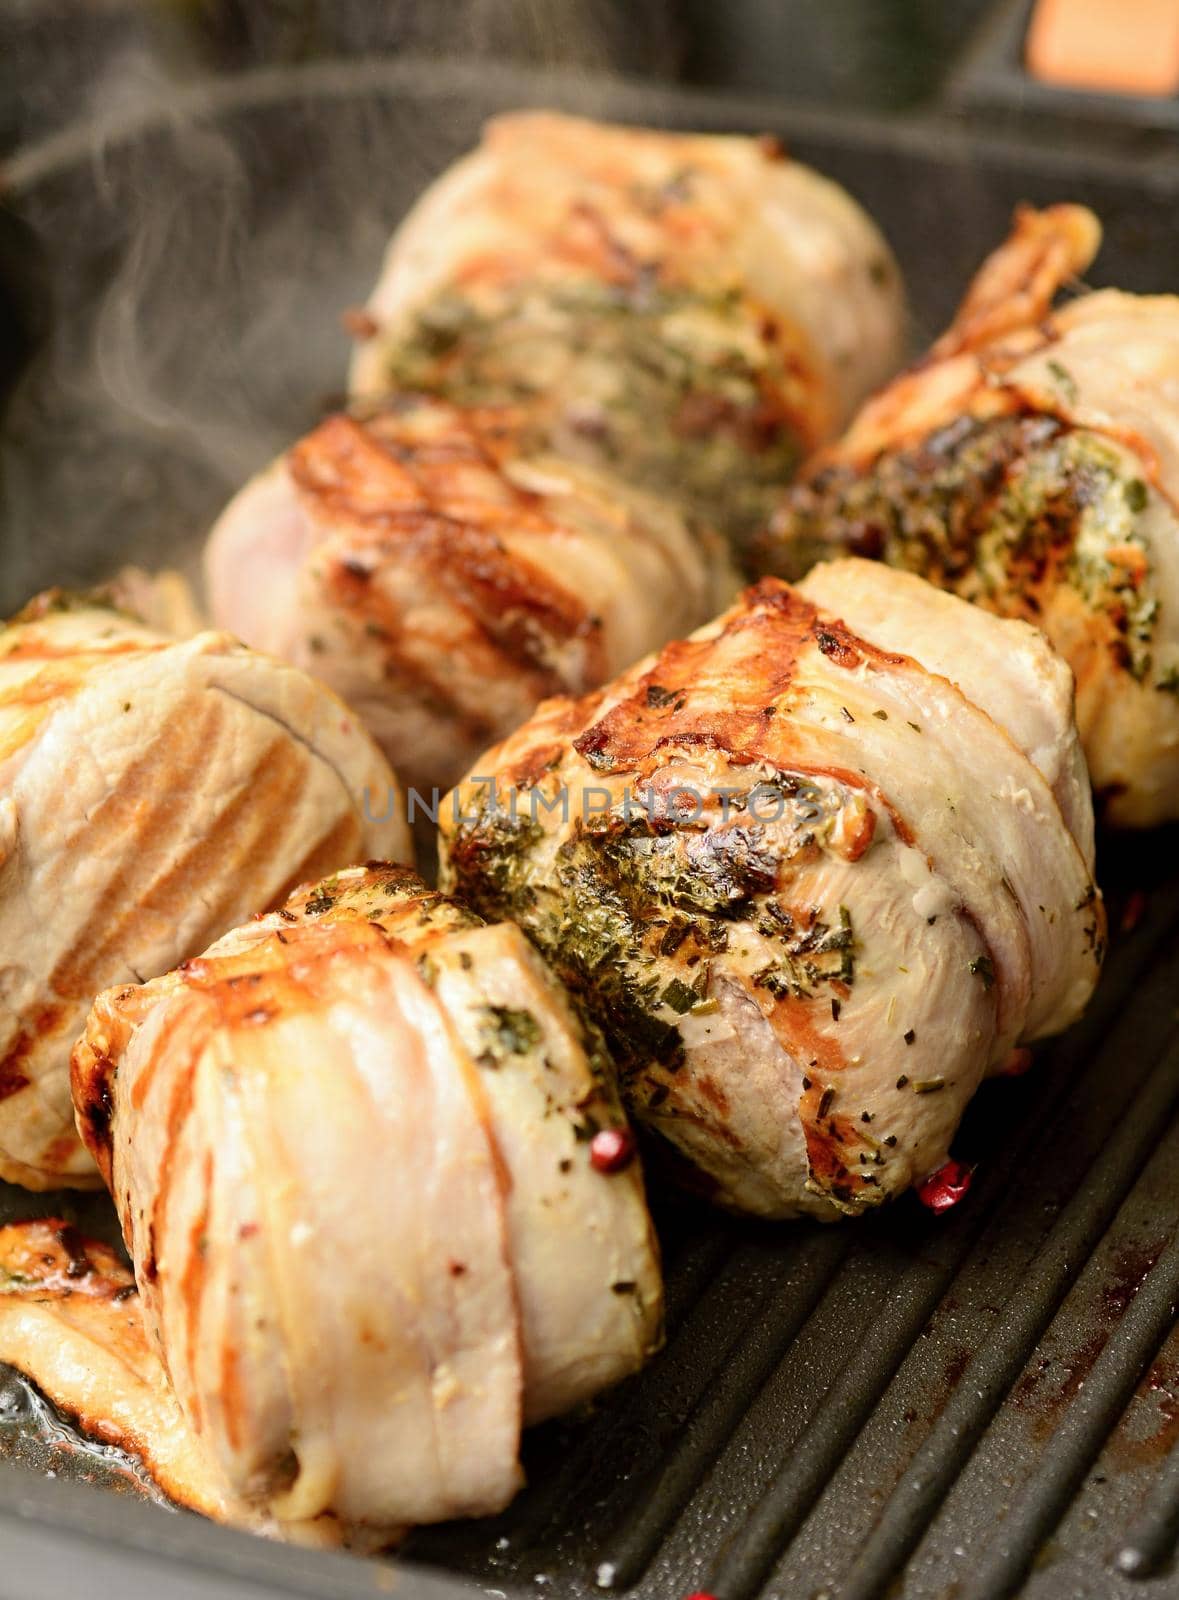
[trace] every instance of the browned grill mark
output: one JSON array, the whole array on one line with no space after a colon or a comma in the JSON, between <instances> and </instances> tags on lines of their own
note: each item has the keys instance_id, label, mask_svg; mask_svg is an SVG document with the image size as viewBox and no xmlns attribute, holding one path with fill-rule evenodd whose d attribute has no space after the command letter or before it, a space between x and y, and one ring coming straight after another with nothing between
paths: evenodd
<instances>
[{"instance_id":1,"label":"browned grill mark","mask_svg":"<svg viewBox=\"0 0 1179 1600\"><path fill-rule=\"evenodd\" d=\"M260 1012L289 1018L299 1009L315 1003L321 973L332 966L345 948L355 956L388 946L389 937L384 929L359 915L342 920L310 919L288 930L284 944L274 935L237 954L196 958L184 965L184 982L188 1000L199 998L200 1009L174 1015L169 1031L204 1032L212 1025L225 1030L257 1026ZM136 1086L138 1092L149 1069L144 1067Z\"/></svg>"},{"instance_id":2,"label":"browned grill mark","mask_svg":"<svg viewBox=\"0 0 1179 1600\"><path fill-rule=\"evenodd\" d=\"M520 554L508 551L495 533L440 516L414 513L404 516L395 532L385 531L372 541L375 564L415 568L425 586L443 594L477 630L482 644L506 667L530 674L538 697L563 686L562 676L547 662L554 646L569 641L582 641L590 661L585 681L605 670L599 626L579 599ZM399 647L404 625L396 601L378 583L360 582L339 562L327 568L323 579L329 595L368 629L376 629L392 663L403 676L422 679L438 696L451 694L446 677L431 673L421 658Z\"/></svg>"},{"instance_id":3,"label":"browned grill mark","mask_svg":"<svg viewBox=\"0 0 1179 1600\"><path fill-rule=\"evenodd\" d=\"M58 678L48 671L37 672L10 690L0 692L0 703L9 704L25 701L25 690L32 691L32 704L52 696L40 693L41 686L47 682L63 686L68 693L85 684L87 668L102 666L107 661L132 654L153 653L168 647L168 640L153 641L150 637L125 638L105 645L100 649L80 645L77 641L57 643L30 628L0 652L0 663L69 662L69 670Z\"/></svg>"},{"instance_id":4,"label":"browned grill mark","mask_svg":"<svg viewBox=\"0 0 1179 1600\"><path fill-rule=\"evenodd\" d=\"M497 460L511 434L480 413L460 413L441 402L408 399L363 419L341 415L330 418L287 455L288 472L312 518L351 530L347 557L327 560L321 577L329 597L381 640L391 672L450 707L453 692L447 680L401 646L402 620L393 599L374 578L388 562L418 573L423 584L442 593L468 618L501 667L528 674L534 699L564 686L550 662L553 644L581 640L587 659L586 682L605 673L599 626L580 598L529 560L505 548L500 535L511 530L549 538L562 532L535 495L507 482Z\"/></svg>"},{"instance_id":5,"label":"browned grill mark","mask_svg":"<svg viewBox=\"0 0 1179 1600\"><path fill-rule=\"evenodd\" d=\"M722 631L713 638L675 641L664 648L650 672L597 723L574 740L574 747L595 765L607 760L619 768L632 765L665 744L695 742L722 748L734 756L752 759L764 753L766 726L765 709L785 693L794 679L799 658L811 638L818 615L813 605L776 580L765 580L745 593L742 606L728 618ZM712 693L714 678L725 670L725 694L721 698ZM739 675L731 670L738 660L743 670Z\"/></svg>"},{"instance_id":6,"label":"browned grill mark","mask_svg":"<svg viewBox=\"0 0 1179 1600\"><path fill-rule=\"evenodd\" d=\"M325 875L338 868L341 861L351 860L360 848L362 828L354 812L340 814L328 830L311 848L289 875L285 883L274 897L273 903L283 902L302 884L318 880Z\"/></svg>"},{"instance_id":7,"label":"browned grill mark","mask_svg":"<svg viewBox=\"0 0 1179 1600\"><path fill-rule=\"evenodd\" d=\"M80 691L85 685L85 679L78 662L76 652L69 652L71 663L70 670L59 674L46 671L39 672L8 688L0 690L0 706L7 708L24 708L31 709L67 699ZM11 654L5 659L12 660Z\"/></svg>"},{"instance_id":8,"label":"browned grill mark","mask_svg":"<svg viewBox=\"0 0 1179 1600\"><path fill-rule=\"evenodd\" d=\"M185 1313L186 1365L191 1380L190 1391L194 1413L193 1419L196 1432L202 1431L203 1409L201 1386L196 1380L196 1353L200 1309L206 1281L206 1259L213 1174L213 1154L208 1149L204 1157L200 1192L202 1196L201 1207L190 1228L187 1257L178 1287Z\"/></svg>"},{"instance_id":9,"label":"browned grill mark","mask_svg":"<svg viewBox=\"0 0 1179 1600\"><path fill-rule=\"evenodd\" d=\"M18 1066L10 1059L0 1064L0 1101L6 1100L28 1086L30 1081L27 1075L20 1071ZM22 1059L28 1048L28 1041L22 1037L19 1046L17 1059Z\"/></svg>"},{"instance_id":10,"label":"browned grill mark","mask_svg":"<svg viewBox=\"0 0 1179 1600\"><path fill-rule=\"evenodd\" d=\"M145 882L161 856L166 856L175 822L169 807L159 800L173 788L176 775L198 764L214 733L220 708L206 701L194 713L161 726L143 754L128 766L117 786L101 801L88 821L87 847L93 861L111 857L120 864L95 899L89 914L77 931L72 948L64 954L48 980L52 992L75 1000L93 995L114 972L123 969L122 953L129 948L128 927L142 916ZM107 847L133 833L138 845L133 856ZM175 900L166 909L175 913Z\"/></svg>"},{"instance_id":11,"label":"browned grill mark","mask_svg":"<svg viewBox=\"0 0 1179 1600\"><path fill-rule=\"evenodd\" d=\"M237 1451L241 1442L241 1424L244 1401L241 1379L239 1349L232 1336L226 1336L221 1341L220 1382L219 1386L221 1418L227 1442L232 1450Z\"/></svg>"},{"instance_id":12,"label":"browned grill mark","mask_svg":"<svg viewBox=\"0 0 1179 1600\"><path fill-rule=\"evenodd\" d=\"M833 780L849 790L863 793L890 816L899 838L911 844L913 831L887 798L863 773L827 761L817 762L792 755L790 714L767 715L790 689L801 655L813 645L838 665L848 668L866 659L883 669L907 665L907 658L882 652L854 635L839 622L820 617L816 607L778 579L764 579L746 591L742 603L714 638L673 641L622 699L572 741L574 749L598 770L633 771L652 763L660 752L674 747L718 749L737 765L765 762L779 770ZM873 835L862 828L852 846L862 855Z\"/></svg>"},{"instance_id":13,"label":"browned grill mark","mask_svg":"<svg viewBox=\"0 0 1179 1600\"><path fill-rule=\"evenodd\" d=\"M44 1148L40 1157L40 1165L43 1170L49 1172L63 1172L77 1152L78 1137L72 1126L64 1132L52 1139Z\"/></svg>"},{"instance_id":14,"label":"browned grill mark","mask_svg":"<svg viewBox=\"0 0 1179 1600\"><path fill-rule=\"evenodd\" d=\"M115 833L134 819L140 842L133 866L117 876L80 931L71 953L50 978L56 992L76 996L92 994L122 961L132 920L139 922L144 915L174 916L177 907L188 902L194 886L219 887L190 943L197 949L224 930L243 911L244 876L224 869L227 862L240 861L250 883L264 885L268 868L288 844L287 831L273 820L288 815L298 800L306 769L306 754L288 738L279 734L261 749L251 774L210 820L210 825L182 855L169 848L172 823L166 805L140 806L136 797L141 789L160 786L215 739L225 711L212 699L190 721L186 733L169 731L166 741L141 761L113 797L110 811L105 806L96 814L95 826L105 821ZM122 915L111 913L110 905L123 906ZM358 827L350 816L348 828Z\"/></svg>"},{"instance_id":15,"label":"browned grill mark","mask_svg":"<svg viewBox=\"0 0 1179 1600\"><path fill-rule=\"evenodd\" d=\"M701 1097L709 1103L721 1117L728 1115L730 1108L730 1102L729 1097L723 1087L716 1079L709 1077L700 1077L695 1080L694 1087Z\"/></svg>"},{"instance_id":16,"label":"browned grill mark","mask_svg":"<svg viewBox=\"0 0 1179 1600\"><path fill-rule=\"evenodd\" d=\"M71 1019L72 1013L69 1007L57 1005L41 1005L25 1017L23 1027L0 1062L0 1102L27 1088L31 1080L28 1066L30 1058L44 1040L59 1032Z\"/></svg>"},{"instance_id":17,"label":"browned grill mark","mask_svg":"<svg viewBox=\"0 0 1179 1600\"><path fill-rule=\"evenodd\" d=\"M184 856L174 860L170 870L156 879L144 903L163 912L186 899L194 884L220 887L191 943L199 948L224 931L244 912L245 874L260 895L271 869L290 843L289 829L275 821L290 816L297 805L306 779L308 756L292 739L282 733L261 749L250 775L211 821L209 827ZM218 870L229 860L243 863L242 875Z\"/></svg>"},{"instance_id":18,"label":"browned grill mark","mask_svg":"<svg viewBox=\"0 0 1179 1600\"><path fill-rule=\"evenodd\" d=\"M174 1081L164 1117L164 1138L158 1161L157 1175L148 1228L148 1251L143 1273L149 1283L154 1283L158 1274L158 1247L167 1244L167 1218L173 1183L183 1166L178 1149L193 1107L197 1073L208 1032L207 1016L198 1018L187 1010L181 1022L173 1015L170 1025L157 1036L153 1062L158 1062L165 1053L174 1072Z\"/></svg>"}]
</instances>

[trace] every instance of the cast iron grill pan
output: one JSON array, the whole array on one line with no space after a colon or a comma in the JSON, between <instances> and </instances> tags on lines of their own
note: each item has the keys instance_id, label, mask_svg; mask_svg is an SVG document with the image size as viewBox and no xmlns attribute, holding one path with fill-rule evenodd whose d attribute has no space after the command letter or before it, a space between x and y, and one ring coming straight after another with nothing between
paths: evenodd
<instances>
[{"instance_id":1,"label":"cast iron grill pan","mask_svg":"<svg viewBox=\"0 0 1179 1600\"><path fill-rule=\"evenodd\" d=\"M93 1459L83 1475L112 1480L104 1489L68 1481L70 1456L28 1430L30 1399L20 1383L0 1385L0 1596L59 1595L86 1573L88 1595L218 1597L401 1594L409 1600L456 1600L460 1595L586 1597L608 1589L657 1600L708 1590L723 1600L1003 1600L1145 1600L1178 1595L1179 1421L1179 834L1103 841L1100 863L1115 935L1106 977L1084 1022L1038 1054L1033 1073L983 1088L955 1148L979 1167L968 1199L938 1220L909 1199L853 1227L743 1225L664 1194L656 1199L670 1297L667 1350L587 1416L544 1426L525 1440L529 1487L501 1519L416 1532L395 1565L279 1548L142 1502ZM902 263L916 309L915 343L934 333L1018 201L1084 200L1102 214L1108 239L1091 280L1144 291L1179 288L1179 168L982 142L939 123L871 124L635 85L408 62L259 73L128 114L99 141L68 133L13 164L0 217L0 312L11 369L0 440L1 603L8 610L46 582L89 582L123 559L186 561L227 492L339 396L346 346L335 312L364 298L390 226L428 179L473 142L486 114L540 103L671 126L768 132L852 190L881 221ZM107 1203L0 1189L0 1219L62 1209L110 1233Z\"/></svg>"}]
</instances>

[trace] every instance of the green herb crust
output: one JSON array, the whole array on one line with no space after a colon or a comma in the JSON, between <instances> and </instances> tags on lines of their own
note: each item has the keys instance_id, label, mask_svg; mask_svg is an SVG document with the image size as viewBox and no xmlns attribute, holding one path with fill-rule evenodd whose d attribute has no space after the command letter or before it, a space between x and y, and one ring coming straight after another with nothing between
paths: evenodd
<instances>
[{"instance_id":1,"label":"green herb crust","mask_svg":"<svg viewBox=\"0 0 1179 1600\"><path fill-rule=\"evenodd\" d=\"M516 407L522 416L523 443L615 471L629 484L672 498L687 513L742 546L764 523L779 490L792 478L808 444L795 417L806 413L806 393L790 351L780 343L779 329L737 294L669 289L642 274L632 284L577 283L504 291L491 309L458 290L444 292L422 309L410 331L383 351L385 374L390 386L439 394L459 405Z\"/></svg>"},{"instance_id":2,"label":"green herb crust","mask_svg":"<svg viewBox=\"0 0 1179 1600\"><path fill-rule=\"evenodd\" d=\"M679 1020L716 1009L707 992L714 963L740 964L732 943L740 929L753 929L773 952L746 976L770 998L811 998L833 983L844 998L855 979L855 937L848 909L786 906L776 894L781 867L790 856L778 840L771 851L764 827L742 821L719 827L674 828L617 812L576 824L543 869L538 859L542 829L490 809L459 824L448 853L457 888L484 916L517 920L601 1027L624 1082L631 1083L653 1067L674 1072L684 1059Z\"/></svg>"},{"instance_id":3,"label":"green herb crust","mask_svg":"<svg viewBox=\"0 0 1179 1600\"><path fill-rule=\"evenodd\" d=\"M790 492L769 533L759 542L758 557L763 569L796 579L818 560L845 553L868 555L919 574L999 613L1038 622L1052 587L1067 583L1103 623L1107 645L1119 666L1161 689L1179 689L1179 667L1154 663L1151 650L1160 605L1153 589L1149 547L1139 522L1152 497L1144 479L1128 469L1126 452L1092 432L1074 429L1055 417L1018 415L980 421L967 416L935 432L911 448L883 453L866 471L836 464Z\"/></svg>"},{"instance_id":4,"label":"green herb crust","mask_svg":"<svg viewBox=\"0 0 1179 1600\"><path fill-rule=\"evenodd\" d=\"M476 1059L482 1065L497 1068L510 1056L527 1055L540 1043L543 1037L543 1029L533 1013L525 1009L491 1004L481 1008L480 1030L483 1047Z\"/></svg>"}]
</instances>

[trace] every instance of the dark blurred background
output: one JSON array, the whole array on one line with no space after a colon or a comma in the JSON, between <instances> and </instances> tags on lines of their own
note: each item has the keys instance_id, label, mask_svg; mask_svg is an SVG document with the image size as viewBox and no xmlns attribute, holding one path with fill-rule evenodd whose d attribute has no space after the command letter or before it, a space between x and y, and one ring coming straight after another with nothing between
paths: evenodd
<instances>
[{"instance_id":1,"label":"dark blurred background","mask_svg":"<svg viewBox=\"0 0 1179 1600\"><path fill-rule=\"evenodd\" d=\"M571 65L714 88L743 90L796 102L888 113L913 111L934 102L985 14L1010 9L991 0L6 0L0 8L0 150L12 151L88 114L118 112L110 103L112 81L123 96L202 75L329 58L407 52L507 59L545 65Z\"/></svg>"},{"instance_id":2,"label":"dark blurred background","mask_svg":"<svg viewBox=\"0 0 1179 1600\"><path fill-rule=\"evenodd\" d=\"M1098 18L1128 45L1131 62L1172 54L1179 88L1179 1L1169 40L1138 28L1155 8L1149 0L0 0L0 158L88 117L110 118L195 79L319 61L414 55L578 69L736 93L851 116L866 114L923 121L940 116L1013 140L1110 146L1155 154L1161 143L1173 158L1179 134L1179 95L1095 92L1093 83L1041 82L1025 65L1033 13L1055 13L1057 47L1066 49L1088 30L1101 74Z\"/></svg>"},{"instance_id":3,"label":"dark blurred background","mask_svg":"<svg viewBox=\"0 0 1179 1600\"><path fill-rule=\"evenodd\" d=\"M92 115L107 117L197 78L318 61L409 54L568 67L746 94L831 111L924 119L943 114L1014 139L1146 148L1179 138L1179 98L1172 94L1093 93L1093 86L1039 83L1025 66L1025 46L1036 0L0 0L0 157ZM1040 10L1074 8L1062 36L1078 33L1087 7L1099 7L1132 31L1148 0L1039 0ZM1158 47L1144 36L1142 55Z\"/></svg>"}]
</instances>

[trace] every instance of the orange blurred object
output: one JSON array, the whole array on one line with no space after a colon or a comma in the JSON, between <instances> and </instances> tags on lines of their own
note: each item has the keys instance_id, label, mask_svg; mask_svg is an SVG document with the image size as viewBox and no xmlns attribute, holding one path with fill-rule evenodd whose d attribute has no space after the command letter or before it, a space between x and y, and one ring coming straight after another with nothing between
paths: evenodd
<instances>
[{"instance_id":1,"label":"orange blurred object","mask_svg":"<svg viewBox=\"0 0 1179 1600\"><path fill-rule=\"evenodd\" d=\"M1043 82L1113 93L1165 97L1179 92L1179 0L1037 0L1027 36L1025 54L1028 71Z\"/></svg>"}]
</instances>

